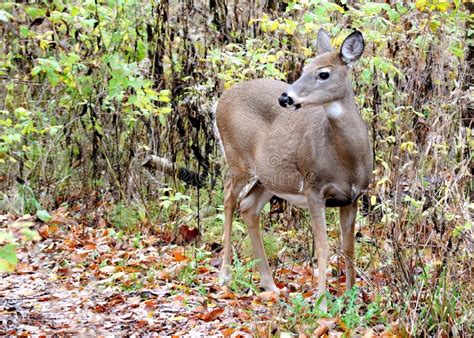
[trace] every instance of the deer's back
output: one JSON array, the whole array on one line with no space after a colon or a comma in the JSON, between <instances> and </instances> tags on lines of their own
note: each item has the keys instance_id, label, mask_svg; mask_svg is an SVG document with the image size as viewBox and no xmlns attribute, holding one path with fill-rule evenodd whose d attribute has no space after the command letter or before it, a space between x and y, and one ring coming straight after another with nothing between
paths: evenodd
<instances>
[{"instance_id":1,"label":"deer's back","mask_svg":"<svg viewBox=\"0 0 474 338\"><path fill-rule=\"evenodd\" d=\"M269 79L256 79L235 84L223 93L218 103L216 114L217 121L221 120L223 122L232 118L239 119L239 123L245 123L245 119L258 119L259 122L271 124L277 115L289 111L279 106L278 99L279 95L290 86L285 82Z\"/></svg>"},{"instance_id":2,"label":"deer's back","mask_svg":"<svg viewBox=\"0 0 474 338\"><path fill-rule=\"evenodd\" d=\"M244 167L251 167L257 146L265 136L279 114L287 114L289 110L279 106L278 99L279 95L287 89L289 85L285 82L269 79L258 79L235 84L224 92L218 102L216 113L216 123L219 135L224 148L225 156L228 163L231 167L239 166L245 169Z\"/></svg>"}]
</instances>

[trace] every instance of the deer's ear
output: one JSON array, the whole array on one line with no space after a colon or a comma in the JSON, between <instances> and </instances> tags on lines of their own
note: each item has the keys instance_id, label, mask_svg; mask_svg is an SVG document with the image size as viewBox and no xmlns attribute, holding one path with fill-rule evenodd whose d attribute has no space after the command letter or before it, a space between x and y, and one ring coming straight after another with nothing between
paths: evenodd
<instances>
[{"instance_id":1,"label":"deer's ear","mask_svg":"<svg viewBox=\"0 0 474 338\"><path fill-rule=\"evenodd\" d=\"M362 34L358 31L355 31L348 36L344 41L342 45L340 50L340 54L342 61L348 64L358 60L361 56L364 50L365 44Z\"/></svg>"},{"instance_id":2,"label":"deer's ear","mask_svg":"<svg viewBox=\"0 0 474 338\"><path fill-rule=\"evenodd\" d=\"M318 32L317 40L316 45L316 49L317 55L319 55L327 52L331 52L334 50L333 49L330 42L330 38L328 34L325 30L321 28Z\"/></svg>"}]
</instances>

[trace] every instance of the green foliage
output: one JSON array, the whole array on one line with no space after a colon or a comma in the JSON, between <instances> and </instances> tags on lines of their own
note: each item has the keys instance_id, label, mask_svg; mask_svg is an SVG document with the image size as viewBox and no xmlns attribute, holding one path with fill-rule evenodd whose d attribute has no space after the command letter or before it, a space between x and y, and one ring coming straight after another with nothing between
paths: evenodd
<instances>
[{"instance_id":1,"label":"green foliage","mask_svg":"<svg viewBox=\"0 0 474 338\"><path fill-rule=\"evenodd\" d=\"M454 327L458 331L469 331L472 324L472 313L471 305L462 301L463 296L459 286L450 279L447 268L443 268L440 276L436 278L432 275L436 272L435 266L426 265L423 272L417 279L416 284L404 295L406 303L405 304L409 304L414 299L418 299L417 303L419 314L413 324L412 331L412 335L419 335L428 330L436 332L445 331L447 332ZM433 277L437 280L434 289L426 289ZM403 315L407 309L405 308L400 311Z\"/></svg>"},{"instance_id":2,"label":"green foliage","mask_svg":"<svg viewBox=\"0 0 474 338\"><path fill-rule=\"evenodd\" d=\"M386 319L382 314L382 309L379 294L374 301L366 305L357 298L361 291L357 287L353 287L352 289L346 292L343 296L335 298L328 295L329 302L328 303L328 314L330 318L339 317L348 329L354 329L360 327L367 327L374 326L379 323L385 323Z\"/></svg>"},{"instance_id":3,"label":"green foliage","mask_svg":"<svg viewBox=\"0 0 474 338\"><path fill-rule=\"evenodd\" d=\"M183 203L183 202L192 200L190 199L192 198L188 195L183 194L178 191L173 191L172 189L166 188L162 190L163 194L160 198L161 201L160 204L165 210L167 210L173 205L177 205L181 211L189 211L189 207L188 205Z\"/></svg>"},{"instance_id":4,"label":"green foliage","mask_svg":"<svg viewBox=\"0 0 474 338\"><path fill-rule=\"evenodd\" d=\"M382 314L382 305L379 295L373 302L366 304L359 299L360 290L356 287L346 292L341 296L335 297L329 294L325 295L327 302L327 312L321 311L318 306L320 300L313 302L308 298L303 297L302 293L297 293L291 297L289 303L283 303L289 313L288 322L290 330L303 324L308 325L314 330L317 326L315 320L322 317L331 318L337 318L339 324L348 335L352 330L367 327L372 327L378 324L386 324L386 319Z\"/></svg>"},{"instance_id":5,"label":"green foliage","mask_svg":"<svg viewBox=\"0 0 474 338\"><path fill-rule=\"evenodd\" d=\"M139 207L135 206L127 206L119 203L115 205L108 215L108 221L112 224L118 229L127 233L133 233L137 228L141 220L140 212L139 211Z\"/></svg>"},{"instance_id":6,"label":"green foliage","mask_svg":"<svg viewBox=\"0 0 474 338\"><path fill-rule=\"evenodd\" d=\"M149 69L145 64L148 45L143 34L131 22L136 17L124 17L125 13L151 12L151 4L143 6L140 1L126 1L117 12L105 2L98 6L88 1L72 6L67 6L57 0L47 5L43 3L19 6L9 2L2 4L3 21L10 20L15 17L8 12L15 13L16 19L29 20L40 20L38 25L20 26L20 36L13 31L7 31L8 53L0 55L0 71L12 80L5 85L5 103L1 111L0 171L19 163L28 169L27 175L34 184L44 171L44 165L54 161L56 165L50 166L52 176L61 180L68 171L68 156L75 157L88 149L81 147L84 141L77 133L93 134L98 138L107 137L109 121L101 119L99 111L106 111L110 114L119 114L124 127L123 134L117 139L119 147L123 147L127 139L141 119L149 119L153 116L159 117L162 123L167 123L162 117L171 112L171 92L165 89L157 90L149 77L145 76ZM53 98L44 104L33 104L34 97L41 94L35 88L40 83L49 84L49 91ZM29 46L33 56L33 63L17 62L24 59L23 43ZM26 106L18 106L18 96ZM43 166L37 166L38 162L44 162ZM57 147L56 151L52 152L52 146ZM138 26L144 23L136 22Z\"/></svg>"},{"instance_id":7,"label":"green foliage","mask_svg":"<svg viewBox=\"0 0 474 338\"><path fill-rule=\"evenodd\" d=\"M12 243L10 243L0 247L0 272L13 272L18 261L15 249L16 245Z\"/></svg>"},{"instance_id":8,"label":"green foliage","mask_svg":"<svg viewBox=\"0 0 474 338\"><path fill-rule=\"evenodd\" d=\"M192 260L186 263L183 268L179 272L177 278L180 282L189 287L197 289L199 293L203 294L203 295L207 293L206 288L199 283L198 266L206 266L206 261L209 257L209 253L198 248L194 248L193 251Z\"/></svg>"},{"instance_id":9,"label":"green foliage","mask_svg":"<svg viewBox=\"0 0 474 338\"><path fill-rule=\"evenodd\" d=\"M46 222L50 221L52 217L51 216L46 210L38 210L36 214L36 215L41 221Z\"/></svg>"},{"instance_id":10,"label":"green foliage","mask_svg":"<svg viewBox=\"0 0 474 338\"><path fill-rule=\"evenodd\" d=\"M233 260L233 264L231 268L231 273L232 279L229 285L229 289L234 292L239 293L245 293L251 290L255 293L258 293L257 289L258 290L253 281L252 270L257 264L257 260L250 260L244 263L240 260L236 252L234 250L233 254L234 258Z\"/></svg>"}]
</instances>

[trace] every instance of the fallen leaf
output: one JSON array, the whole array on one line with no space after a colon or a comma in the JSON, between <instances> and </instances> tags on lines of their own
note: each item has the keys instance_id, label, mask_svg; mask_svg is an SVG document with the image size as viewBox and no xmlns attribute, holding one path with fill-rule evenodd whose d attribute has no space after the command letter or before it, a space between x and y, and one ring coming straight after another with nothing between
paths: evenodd
<instances>
[{"instance_id":1,"label":"fallen leaf","mask_svg":"<svg viewBox=\"0 0 474 338\"><path fill-rule=\"evenodd\" d=\"M278 295L275 292L271 291L266 291L262 292L256 297L262 301L266 302L271 301L275 301L278 299Z\"/></svg>"},{"instance_id":2,"label":"fallen leaf","mask_svg":"<svg viewBox=\"0 0 474 338\"><path fill-rule=\"evenodd\" d=\"M92 242L89 242L85 244L83 248L86 250L90 250L88 251L95 250L97 248L97 244Z\"/></svg>"},{"instance_id":3,"label":"fallen leaf","mask_svg":"<svg viewBox=\"0 0 474 338\"><path fill-rule=\"evenodd\" d=\"M207 322L213 321L218 317L224 312L224 308L217 308L209 312L203 313L198 314L196 317Z\"/></svg>"},{"instance_id":4,"label":"fallen leaf","mask_svg":"<svg viewBox=\"0 0 474 338\"><path fill-rule=\"evenodd\" d=\"M218 295L218 298L221 299L235 299L238 297L235 294L226 288L223 292Z\"/></svg>"},{"instance_id":5,"label":"fallen leaf","mask_svg":"<svg viewBox=\"0 0 474 338\"><path fill-rule=\"evenodd\" d=\"M78 253L74 252L71 256L71 261L75 262L76 263L80 263L84 262L87 258L88 257L88 253Z\"/></svg>"},{"instance_id":6,"label":"fallen leaf","mask_svg":"<svg viewBox=\"0 0 474 338\"><path fill-rule=\"evenodd\" d=\"M188 258L179 250L174 250L172 254L175 261L179 261L178 262L186 260Z\"/></svg>"},{"instance_id":7,"label":"fallen leaf","mask_svg":"<svg viewBox=\"0 0 474 338\"><path fill-rule=\"evenodd\" d=\"M125 302L125 298L124 297L120 295L115 295L117 296L112 297L107 304L110 307L112 307L116 305L121 304Z\"/></svg>"},{"instance_id":8,"label":"fallen leaf","mask_svg":"<svg viewBox=\"0 0 474 338\"><path fill-rule=\"evenodd\" d=\"M101 267L99 270L104 273L113 273L115 271L115 267L113 266L108 265Z\"/></svg>"},{"instance_id":9,"label":"fallen leaf","mask_svg":"<svg viewBox=\"0 0 474 338\"><path fill-rule=\"evenodd\" d=\"M16 220L12 225L12 227L16 228L31 227L36 223L32 217L27 215L23 217Z\"/></svg>"},{"instance_id":10,"label":"fallen leaf","mask_svg":"<svg viewBox=\"0 0 474 338\"><path fill-rule=\"evenodd\" d=\"M238 317L240 319L243 321L247 321L251 319L251 315L246 312L239 312Z\"/></svg>"},{"instance_id":11,"label":"fallen leaf","mask_svg":"<svg viewBox=\"0 0 474 338\"><path fill-rule=\"evenodd\" d=\"M221 330L222 335L225 337L231 336L235 331L235 329L233 328L228 328Z\"/></svg>"},{"instance_id":12,"label":"fallen leaf","mask_svg":"<svg viewBox=\"0 0 474 338\"><path fill-rule=\"evenodd\" d=\"M256 325L256 331L258 337L271 337L271 330L268 323L259 323L259 325ZM279 336L282 337L283 337L283 335ZM293 335L290 337L294 337Z\"/></svg>"},{"instance_id":13,"label":"fallen leaf","mask_svg":"<svg viewBox=\"0 0 474 338\"><path fill-rule=\"evenodd\" d=\"M105 219L104 218L100 217L98 223L98 227L101 228L105 228L107 227L107 223Z\"/></svg>"},{"instance_id":14,"label":"fallen leaf","mask_svg":"<svg viewBox=\"0 0 474 338\"><path fill-rule=\"evenodd\" d=\"M327 325L323 324L324 325L320 325L313 333L313 336L316 337L320 337L327 333L329 329L329 327Z\"/></svg>"},{"instance_id":15,"label":"fallen leaf","mask_svg":"<svg viewBox=\"0 0 474 338\"><path fill-rule=\"evenodd\" d=\"M142 320L138 320L136 323L136 325L140 328L142 328L149 325L149 322L146 320L140 319Z\"/></svg>"},{"instance_id":16,"label":"fallen leaf","mask_svg":"<svg viewBox=\"0 0 474 338\"><path fill-rule=\"evenodd\" d=\"M363 338L370 338L377 337L377 335L375 334L373 329L369 328L368 328L365 332L363 336Z\"/></svg>"},{"instance_id":17,"label":"fallen leaf","mask_svg":"<svg viewBox=\"0 0 474 338\"><path fill-rule=\"evenodd\" d=\"M221 266L222 262L222 257L218 256L213 258L212 258L210 262L208 263L212 266L217 268Z\"/></svg>"},{"instance_id":18,"label":"fallen leaf","mask_svg":"<svg viewBox=\"0 0 474 338\"><path fill-rule=\"evenodd\" d=\"M102 305L97 305L92 308L93 310L94 311L98 313L102 313L106 311L106 308Z\"/></svg>"},{"instance_id":19,"label":"fallen leaf","mask_svg":"<svg viewBox=\"0 0 474 338\"><path fill-rule=\"evenodd\" d=\"M61 276L65 276L69 273L69 269L66 267L62 268L58 268L57 270L57 274Z\"/></svg>"},{"instance_id":20,"label":"fallen leaf","mask_svg":"<svg viewBox=\"0 0 474 338\"><path fill-rule=\"evenodd\" d=\"M169 280L171 279L171 275L169 271L167 269L163 269L163 270L157 272L157 278L161 280Z\"/></svg>"},{"instance_id":21,"label":"fallen leaf","mask_svg":"<svg viewBox=\"0 0 474 338\"><path fill-rule=\"evenodd\" d=\"M21 262L17 264L15 268L16 273L21 274L33 272L34 270L28 263L24 262Z\"/></svg>"},{"instance_id":22,"label":"fallen leaf","mask_svg":"<svg viewBox=\"0 0 474 338\"><path fill-rule=\"evenodd\" d=\"M336 325L336 321L340 326L342 322L339 318L333 319L322 318L316 321L320 326L322 331L324 329L321 327L327 327L327 330L332 330ZM317 331L319 329L318 327Z\"/></svg>"},{"instance_id":23,"label":"fallen leaf","mask_svg":"<svg viewBox=\"0 0 474 338\"><path fill-rule=\"evenodd\" d=\"M187 225L182 225L181 227L180 225L179 232L180 238L182 242L187 243L194 241L199 235L199 229L197 228L191 228Z\"/></svg>"},{"instance_id":24,"label":"fallen leaf","mask_svg":"<svg viewBox=\"0 0 474 338\"><path fill-rule=\"evenodd\" d=\"M48 223L55 225L64 225L68 223L68 221L64 215L57 213L53 213L51 220Z\"/></svg>"},{"instance_id":25,"label":"fallen leaf","mask_svg":"<svg viewBox=\"0 0 474 338\"><path fill-rule=\"evenodd\" d=\"M209 268L203 266L199 266L197 269L200 274L204 274L209 272Z\"/></svg>"}]
</instances>

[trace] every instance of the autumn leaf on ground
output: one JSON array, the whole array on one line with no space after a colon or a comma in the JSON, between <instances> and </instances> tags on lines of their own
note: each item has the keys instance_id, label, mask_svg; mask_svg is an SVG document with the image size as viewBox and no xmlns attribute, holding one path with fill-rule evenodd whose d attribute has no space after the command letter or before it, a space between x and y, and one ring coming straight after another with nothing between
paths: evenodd
<instances>
[{"instance_id":1,"label":"autumn leaf on ground","mask_svg":"<svg viewBox=\"0 0 474 338\"><path fill-rule=\"evenodd\" d=\"M172 255L175 261L176 261L180 262L185 260L188 258L181 252L183 251L178 248L174 250L173 249Z\"/></svg>"},{"instance_id":2,"label":"autumn leaf on ground","mask_svg":"<svg viewBox=\"0 0 474 338\"><path fill-rule=\"evenodd\" d=\"M213 321L214 320L218 317L224 312L224 308L217 308L213 310L212 311L198 314L196 317L207 322Z\"/></svg>"},{"instance_id":3,"label":"autumn leaf on ground","mask_svg":"<svg viewBox=\"0 0 474 338\"><path fill-rule=\"evenodd\" d=\"M199 235L199 229L197 228L191 228L187 225L181 225L179 229L179 233L178 242L181 243L189 243L195 240Z\"/></svg>"},{"instance_id":4,"label":"autumn leaf on ground","mask_svg":"<svg viewBox=\"0 0 474 338\"><path fill-rule=\"evenodd\" d=\"M278 299L278 295L275 292L271 291L264 291L264 292L259 293L257 297L262 301L266 302L271 301L275 301Z\"/></svg>"}]
</instances>

